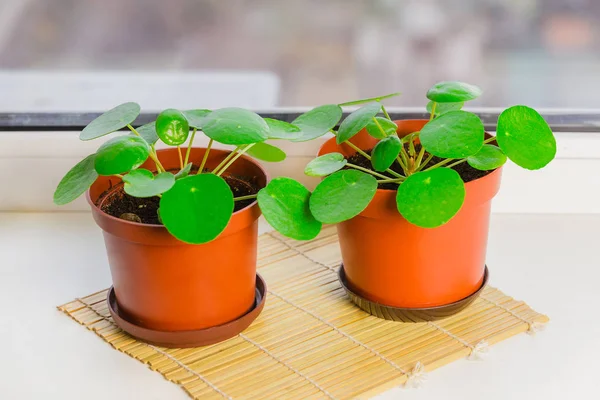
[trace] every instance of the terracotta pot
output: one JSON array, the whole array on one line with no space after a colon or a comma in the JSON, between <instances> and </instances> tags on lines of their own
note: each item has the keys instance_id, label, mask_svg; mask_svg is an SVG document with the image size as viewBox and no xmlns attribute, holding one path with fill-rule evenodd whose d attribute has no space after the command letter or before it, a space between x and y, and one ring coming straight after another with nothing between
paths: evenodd
<instances>
[{"instance_id":1,"label":"terracotta pot","mask_svg":"<svg viewBox=\"0 0 600 400\"><path fill-rule=\"evenodd\" d=\"M389 306L411 308L441 306L461 300L476 292L483 283L491 201L499 189L501 174L500 168L482 178L466 183L466 197L462 208L452 220L443 226L431 229L418 227L405 220L397 210L395 190L378 189L374 198L364 211L357 216L337 225L345 273L349 286L354 292L368 300ZM338 146L333 137L320 148L319 155L339 151L348 157L356 152L346 144ZM422 120L397 121L399 137L420 130L427 121ZM350 141L364 150L373 148L378 141L362 131Z\"/></svg>"},{"instance_id":2,"label":"terracotta pot","mask_svg":"<svg viewBox=\"0 0 600 400\"><path fill-rule=\"evenodd\" d=\"M112 177L100 177L91 187L87 196L96 223L102 228L116 296L120 311L131 321L142 327L164 331L196 330L219 325L232 321L248 312L254 305L255 295L258 219L261 213L256 202L234 213L226 229L213 241L200 245L192 245L181 242L170 235L164 226L144 224L127 221L105 214L99 207L120 188L120 179ZM228 170L228 174L252 178L259 187L265 187L267 180L266 172L250 158L242 156ZM159 158L166 169L179 168L179 160L176 148L158 151ZM212 149L206 165L213 169L230 152ZM193 148L189 160L199 165L205 151L203 148ZM149 160L142 167L151 170L155 169L153 161ZM107 192L114 184L119 186Z\"/></svg>"}]
</instances>

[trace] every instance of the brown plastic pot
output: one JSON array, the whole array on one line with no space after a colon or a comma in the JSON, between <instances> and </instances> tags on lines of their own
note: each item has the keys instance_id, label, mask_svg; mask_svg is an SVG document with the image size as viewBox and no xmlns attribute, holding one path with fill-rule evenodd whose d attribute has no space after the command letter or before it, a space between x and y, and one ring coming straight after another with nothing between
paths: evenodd
<instances>
[{"instance_id":1,"label":"brown plastic pot","mask_svg":"<svg viewBox=\"0 0 600 400\"><path fill-rule=\"evenodd\" d=\"M101 210L102 204L122 189L120 179L112 177L100 177L91 187L87 196L96 223L102 228L116 297L120 313L131 322L145 328L163 331L197 330L224 324L245 315L254 305L255 295L258 219L261 213L256 202L234 213L226 229L213 241L199 245L190 245L177 240L161 225L151 225L127 221L108 215ZM228 174L247 177L254 180L258 187L265 187L268 177L261 166L248 157L242 156L228 170ZM176 149L158 150L159 158L166 169L179 168L179 157ZM212 149L206 164L209 169L217 166L229 152ZM196 165L200 164L205 148L192 148L190 160ZM154 170L154 163L149 160L141 167Z\"/></svg>"},{"instance_id":2,"label":"brown plastic pot","mask_svg":"<svg viewBox=\"0 0 600 400\"><path fill-rule=\"evenodd\" d=\"M470 296L482 287L485 270L485 261L491 202L499 189L501 173L501 167L482 178L466 183L466 198L461 210L446 224L437 228L422 228L407 222L396 209L396 190L378 189L373 199L364 211L357 216L337 225L345 275L349 288L355 293L370 301L389 306L408 308L436 307L455 303ZM337 145L333 137L320 148L319 155L336 152L349 156L356 152L347 144ZM423 120L397 120L398 133L401 137L421 129L427 121ZM373 148L377 142L363 130L351 140L357 146L364 150Z\"/></svg>"}]
</instances>

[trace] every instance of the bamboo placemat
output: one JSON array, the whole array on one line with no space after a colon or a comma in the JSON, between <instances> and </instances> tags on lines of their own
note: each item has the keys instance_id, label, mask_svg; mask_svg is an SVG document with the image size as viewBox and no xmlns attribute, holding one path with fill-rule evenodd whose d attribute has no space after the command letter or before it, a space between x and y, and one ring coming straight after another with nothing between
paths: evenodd
<instances>
[{"instance_id":1,"label":"bamboo placemat","mask_svg":"<svg viewBox=\"0 0 600 400\"><path fill-rule=\"evenodd\" d=\"M140 342L119 329L111 319L106 303L106 289L58 307L63 312L98 335L116 349L144 363L184 389L193 399L221 398L286 399L328 398L335 399L366 398L403 384L418 385L423 373L465 357L477 358L492 344L523 332L536 330L549 319L489 285L473 304L455 316L435 322L405 323L382 320L367 314L351 303L338 282L337 272L341 259L334 227L328 227L314 240L300 243L289 240L275 233L264 234L259 239L259 270L268 285L267 302L261 315L246 331L234 338L212 346L188 349L164 349Z\"/></svg>"}]
</instances>

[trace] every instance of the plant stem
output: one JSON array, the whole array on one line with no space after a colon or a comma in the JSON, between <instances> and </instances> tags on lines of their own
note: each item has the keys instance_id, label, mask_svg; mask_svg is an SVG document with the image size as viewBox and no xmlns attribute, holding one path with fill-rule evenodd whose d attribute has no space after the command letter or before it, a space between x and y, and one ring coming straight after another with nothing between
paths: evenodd
<instances>
[{"instance_id":1,"label":"plant stem","mask_svg":"<svg viewBox=\"0 0 600 400\"><path fill-rule=\"evenodd\" d=\"M387 119L391 121L392 120L390 116L385 108L383 104L382 103L381 107L384 114Z\"/></svg>"},{"instance_id":2,"label":"plant stem","mask_svg":"<svg viewBox=\"0 0 600 400\"><path fill-rule=\"evenodd\" d=\"M405 180L404 179L396 178L394 179L389 179L381 180L377 180L378 184L385 183L400 183Z\"/></svg>"},{"instance_id":3,"label":"plant stem","mask_svg":"<svg viewBox=\"0 0 600 400\"><path fill-rule=\"evenodd\" d=\"M177 150L179 158L180 165L180 169L182 169L184 168L182 152L181 153L181 148L178 144L177 149Z\"/></svg>"},{"instance_id":4,"label":"plant stem","mask_svg":"<svg viewBox=\"0 0 600 400\"><path fill-rule=\"evenodd\" d=\"M432 121L435 115L436 108L437 106L437 102L433 102L431 113L429 121Z\"/></svg>"},{"instance_id":5,"label":"plant stem","mask_svg":"<svg viewBox=\"0 0 600 400\"><path fill-rule=\"evenodd\" d=\"M257 143L253 143L248 145L241 151L238 150L237 154L215 175L220 176L240 157L248 150L256 144Z\"/></svg>"},{"instance_id":6,"label":"plant stem","mask_svg":"<svg viewBox=\"0 0 600 400\"><path fill-rule=\"evenodd\" d=\"M222 167L233 157L234 157L237 152L240 148L241 147L237 147L223 159L219 165L213 169L212 173L216 173Z\"/></svg>"},{"instance_id":7,"label":"plant stem","mask_svg":"<svg viewBox=\"0 0 600 400\"><path fill-rule=\"evenodd\" d=\"M447 165L446 164L446 168L452 168L452 167L462 163L468 160L465 158L460 160L459 160L451 164Z\"/></svg>"},{"instance_id":8,"label":"plant stem","mask_svg":"<svg viewBox=\"0 0 600 400\"><path fill-rule=\"evenodd\" d=\"M421 148L417 157L415 164L415 168L418 168L421 164L423 157L424 157L425 149L422 145Z\"/></svg>"},{"instance_id":9,"label":"plant stem","mask_svg":"<svg viewBox=\"0 0 600 400\"><path fill-rule=\"evenodd\" d=\"M447 158L449 159L445 159L430 167L426 169L424 170L427 171L428 171L445 165L455 160L454 158Z\"/></svg>"},{"instance_id":10,"label":"plant stem","mask_svg":"<svg viewBox=\"0 0 600 400\"><path fill-rule=\"evenodd\" d=\"M113 176L115 176L121 179L123 179L123 175L119 174L113 174Z\"/></svg>"},{"instance_id":11,"label":"plant stem","mask_svg":"<svg viewBox=\"0 0 600 400\"><path fill-rule=\"evenodd\" d=\"M346 141L342 143L344 143L348 145L358 152L360 154L369 160L371 160L371 156L370 156L365 152L361 149L349 141ZM392 170L388 168L385 172L387 172L397 177L403 177L402 175L397 173L397 172Z\"/></svg>"},{"instance_id":12,"label":"plant stem","mask_svg":"<svg viewBox=\"0 0 600 400\"><path fill-rule=\"evenodd\" d=\"M255 199L257 196L257 194L252 194L254 195L249 195L245 196L237 197L234 198L234 201L240 201L244 200Z\"/></svg>"},{"instance_id":13,"label":"plant stem","mask_svg":"<svg viewBox=\"0 0 600 400\"><path fill-rule=\"evenodd\" d=\"M197 128L194 128L190 139L186 153L185 159L184 166L188 164L192 146L197 130ZM212 144L212 138L210 143ZM209 143L209 147L210 149L210 145Z\"/></svg>"},{"instance_id":14,"label":"plant stem","mask_svg":"<svg viewBox=\"0 0 600 400\"><path fill-rule=\"evenodd\" d=\"M497 137L493 136L487 139L485 139L483 143L486 144L496 140L496 138Z\"/></svg>"},{"instance_id":15,"label":"plant stem","mask_svg":"<svg viewBox=\"0 0 600 400\"><path fill-rule=\"evenodd\" d=\"M434 157L431 153L426 160L418 166L416 170L413 172L418 172L424 168L431 160Z\"/></svg>"},{"instance_id":16,"label":"plant stem","mask_svg":"<svg viewBox=\"0 0 600 400\"><path fill-rule=\"evenodd\" d=\"M155 162L157 169L158 172L166 171L165 169L160 162L157 155L154 145L150 145L151 151L149 155L151 159ZM141 136L138 131L134 128L133 128L131 124L127 124L127 126L133 133L139 137L141 137Z\"/></svg>"},{"instance_id":17,"label":"plant stem","mask_svg":"<svg viewBox=\"0 0 600 400\"><path fill-rule=\"evenodd\" d=\"M209 143L203 157L201 164L197 173L197 174L201 174L203 170L205 165L208 158L209 153L213 144L213 139L210 139Z\"/></svg>"},{"instance_id":18,"label":"plant stem","mask_svg":"<svg viewBox=\"0 0 600 400\"><path fill-rule=\"evenodd\" d=\"M347 163L346 166L359 170L378 177L385 179L389 179L389 177L384 175L370 170L351 163Z\"/></svg>"}]
</instances>

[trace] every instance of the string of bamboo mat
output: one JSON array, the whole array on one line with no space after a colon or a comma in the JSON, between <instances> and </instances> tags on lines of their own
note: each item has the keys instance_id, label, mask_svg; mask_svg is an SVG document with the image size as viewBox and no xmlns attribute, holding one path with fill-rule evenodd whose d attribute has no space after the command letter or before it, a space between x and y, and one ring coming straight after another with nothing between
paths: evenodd
<instances>
[{"instance_id":1,"label":"string of bamboo mat","mask_svg":"<svg viewBox=\"0 0 600 400\"><path fill-rule=\"evenodd\" d=\"M212 346L187 349L166 349L140 342L119 329L113 322L106 304L107 289L57 307L62 311L100 337L116 349L144 363L181 387L193 399L364 399L400 385L417 386L423 382L424 373L462 358L482 358L489 346L520 333L537 331L549 319L523 303L515 300L489 285L473 304L458 314L436 322L406 323L382 320L363 312L348 299L338 281L337 270L341 262L335 227L328 227L313 241L296 243L274 232L259 237L258 269L269 287L264 311L249 328L237 337Z\"/></svg>"}]
</instances>

